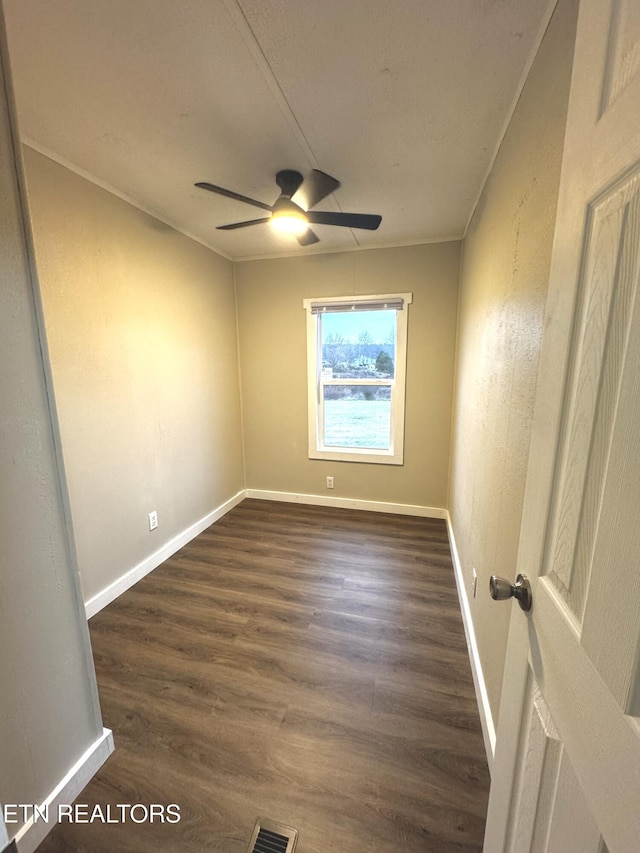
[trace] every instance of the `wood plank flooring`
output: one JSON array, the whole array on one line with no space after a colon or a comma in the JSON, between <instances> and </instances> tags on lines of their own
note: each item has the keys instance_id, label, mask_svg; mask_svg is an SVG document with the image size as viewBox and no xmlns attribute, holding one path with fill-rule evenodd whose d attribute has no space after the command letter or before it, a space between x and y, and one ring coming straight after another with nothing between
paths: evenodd
<instances>
[{"instance_id":1,"label":"wood plank flooring","mask_svg":"<svg viewBox=\"0 0 640 853\"><path fill-rule=\"evenodd\" d=\"M179 804L181 822L58 825L38 849L38 853L145 853L159 850L180 853L244 853L257 816L266 816L299 829L298 853L457 853L481 850L489 779L444 521L339 509L246 500L89 621L104 721L114 731L116 751L76 801L85 804Z\"/></svg>"}]
</instances>

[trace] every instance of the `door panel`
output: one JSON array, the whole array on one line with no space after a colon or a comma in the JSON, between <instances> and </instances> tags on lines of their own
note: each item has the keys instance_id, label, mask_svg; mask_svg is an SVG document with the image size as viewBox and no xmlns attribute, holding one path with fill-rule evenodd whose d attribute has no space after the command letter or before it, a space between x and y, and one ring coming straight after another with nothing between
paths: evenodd
<instances>
[{"instance_id":1,"label":"door panel","mask_svg":"<svg viewBox=\"0 0 640 853\"><path fill-rule=\"evenodd\" d=\"M562 744L543 697L532 675L530 676L527 693L528 722L523 726L519 761L520 771L516 789L517 806L515 810L516 819L512 829L511 848L525 850L530 841L533 850L538 843L538 849L544 849L539 846L540 839L545 837L547 833L562 751Z\"/></svg>"},{"instance_id":2,"label":"door panel","mask_svg":"<svg viewBox=\"0 0 640 853\"><path fill-rule=\"evenodd\" d=\"M536 849L556 853L565 853L569 850L579 850L585 853L607 853L606 848L567 754L564 751L560 765L553 807L546 846L541 846Z\"/></svg>"},{"instance_id":3,"label":"door panel","mask_svg":"<svg viewBox=\"0 0 640 853\"><path fill-rule=\"evenodd\" d=\"M571 385L567 392L566 425L557 469L556 504L543 570L558 595L564 600L582 637L584 647L610 688L627 699L635 653L627 648L622 656L618 647L609 641L622 612L631 611L626 621L638 623L640 603L629 586L610 583L618 555L618 541L629 533L626 549L635 548L638 536L633 536L634 523L627 511L638 512L638 476L633 469L637 456L636 425L640 367L638 360L638 321L636 305L640 241L640 176L636 175L619 183L590 209L587 218L584 270L570 373ZM612 488L632 490L625 502L611 492ZM638 646L632 632L623 631L619 640ZM611 467L621 451L618 475ZM618 424L626 424L629 434L619 434ZM587 591L592 602L585 608ZM610 484L611 479L619 480L618 486Z\"/></svg>"},{"instance_id":4,"label":"door panel","mask_svg":"<svg viewBox=\"0 0 640 853\"><path fill-rule=\"evenodd\" d=\"M565 853L569 850L578 850L582 853L607 853L602 837L550 714L543 696L535 681L534 675L531 671L527 691L528 723L522 729L522 740L519 751L519 777L517 781L513 811L516 818L510 829L507 849L532 852Z\"/></svg>"},{"instance_id":5,"label":"door panel","mask_svg":"<svg viewBox=\"0 0 640 853\"><path fill-rule=\"evenodd\" d=\"M602 487L621 373L620 369L628 334L637 278L640 199L640 178L636 175L617 186L589 210L584 245L584 271L578 308L577 335L572 355L571 384L568 393L564 444L559 458L555 509L549 548L545 561L550 567L549 574L577 620L581 621L589 578L592 554L602 496Z\"/></svg>"},{"instance_id":6,"label":"door panel","mask_svg":"<svg viewBox=\"0 0 640 853\"><path fill-rule=\"evenodd\" d=\"M640 5L634 0L619 0L612 5L610 17L610 29L606 64L604 74L601 114L606 113L613 103L633 79L640 69Z\"/></svg>"},{"instance_id":7,"label":"door panel","mask_svg":"<svg viewBox=\"0 0 640 853\"><path fill-rule=\"evenodd\" d=\"M620 382L616 384L616 416L607 456L607 474L603 489L597 536L593 552L593 567L582 631L582 646L623 711L633 714L632 701L640 638L640 571L638 567L640 546L640 300L636 297L630 316L622 358ZM636 259L640 238L636 232ZM637 269L634 291L637 291Z\"/></svg>"}]
</instances>

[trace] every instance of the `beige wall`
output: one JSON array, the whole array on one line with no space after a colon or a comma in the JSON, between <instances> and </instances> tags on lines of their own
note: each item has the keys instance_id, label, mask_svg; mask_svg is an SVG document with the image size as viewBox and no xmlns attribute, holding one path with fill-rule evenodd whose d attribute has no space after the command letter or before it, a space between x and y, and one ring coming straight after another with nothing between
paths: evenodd
<instances>
[{"instance_id":1,"label":"beige wall","mask_svg":"<svg viewBox=\"0 0 640 853\"><path fill-rule=\"evenodd\" d=\"M27 147L25 157L35 240L84 595L86 601L170 540L234 495L243 487L240 408L232 263ZM158 511L159 528L148 531L148 512Z\"/></svg>"},{"instance_id":2,"label":"beige wall","mask_svg":"<svg viewBox=\"0 0 640 853\"><path fill-rule=\"evenodd\" d=\"M446 507L455 325L459 264L459 243L451 242L408 247L236 263L247 488L437 507ZM407 388L404 466L308 460L306 345L306 316L301 302L305 297L400 292L413 292L413 303L409 309ZM335 476L335 490L326 492L326 475Z\"/></svg>"},{"instance_id":3,"label":"beige wall","mask_svg":"<svg viewBox=\"0 0 640 853\"><path fill-rule=\"evenodd\" d=\"M0 114L0 251L2 259L2 284L0 288L0 800L1 804L41 803L89 747L103 734L86 624L81 618L81 603L72 543L68 535L64 478L58 464L56 420L49 406L51 390L48 360L39 317L38 285L30 276L15 162L6 99L5 56L2 58ZM7 823L8 837L14 836L19 824ZM8 840L0 819L0 848ZM3 33L2 13L0 8L0 41Z\"/></svg>"},{"instance_id":4,"label":"beige wall","mask_svg":"<svg viewBox=\"0 0 640 853\"><path fill-rule=\"evenodd\" d=\"M470 590L472 567L478 571L478 594L471 607L481 662L487 686L493 720L497 720L511 604L491 602L488 591L489 576L494 573L514 578L530 438L530 430L556 207L577 6L576 0L561 0L537 56L464 242L458 331L455 402L450 489L450 510L466 586Z\"/></svg>"}]
</instances>

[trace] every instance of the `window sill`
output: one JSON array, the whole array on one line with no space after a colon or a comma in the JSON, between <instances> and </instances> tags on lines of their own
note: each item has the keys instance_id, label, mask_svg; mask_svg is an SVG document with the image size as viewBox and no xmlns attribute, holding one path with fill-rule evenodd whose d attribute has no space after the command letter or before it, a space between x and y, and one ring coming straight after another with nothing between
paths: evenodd
<instances>
[{"instance_id":1,"label":"window sill","mask_svg":"<svg viewBox=\"0 0 640 853\"><path fill-rule=\"evenodd\" d=\"M369 448L360 450L356 448L350 448L347 450L341 450L337 448L321 449L314 450L310 449L308 455L309 459L321 459L335 461L366 463L393 465L403 465L403 456L399 454L395 456L392 452L382 451L373 451Z\"/></svg>"}]
</instances>

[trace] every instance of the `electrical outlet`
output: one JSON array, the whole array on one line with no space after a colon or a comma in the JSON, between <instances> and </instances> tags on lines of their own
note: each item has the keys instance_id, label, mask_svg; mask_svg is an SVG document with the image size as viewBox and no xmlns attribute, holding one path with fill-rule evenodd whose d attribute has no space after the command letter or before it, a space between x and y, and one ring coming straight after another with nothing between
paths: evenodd
<instances>
[{"instance_id":1,"label":"electrical outlet","mask_svg":"<svg viewBox=\"0 0 640 853\"><path fill-rule=\"evenodd\" d=\"M158 527L158 518L157 511L153 511L148 514L149 522L149 530L152 531Z\"/></svg>"},{"instance_id":2,"label":"electrical outlet","mask_svg":"<svg viewBox=\"0 0 640 853\"><path fill-rule=\"evenodd\" d=\"M473 568L472 571L472 595L474 599L476 597L477 587L477 573L475 568Z\"/></svg>"},{"instance_id":3,"label":"electrical outlet","mask_svg":"<svg viewBox=\"0 0 640 853\"><path fill-rule=\"evenodd\" d=\"M334 477L332 476L327 476L326 479L326 485L327 489L333 489L334 487Z\"/></svg>"}]
</instances>

